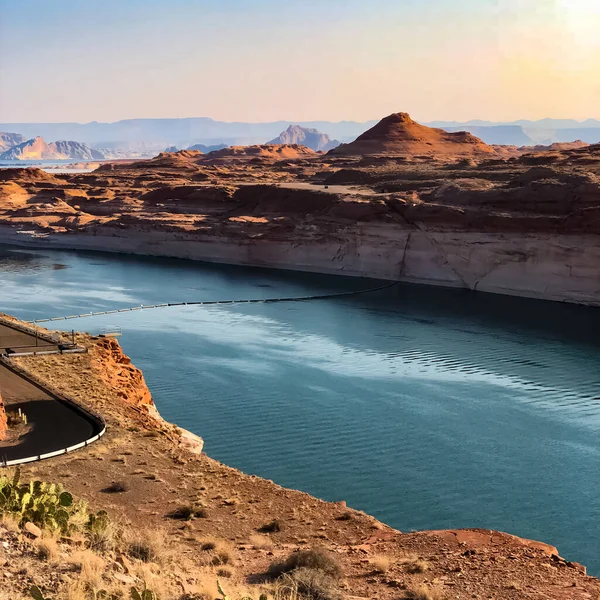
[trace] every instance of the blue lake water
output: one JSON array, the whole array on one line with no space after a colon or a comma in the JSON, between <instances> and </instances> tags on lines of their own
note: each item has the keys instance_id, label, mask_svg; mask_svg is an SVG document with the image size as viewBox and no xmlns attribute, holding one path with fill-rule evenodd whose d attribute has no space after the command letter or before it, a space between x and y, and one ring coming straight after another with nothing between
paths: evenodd
<instances>
[{"instance_id":1,"label":"blue lake water","mask_svg":"<svg viewBox=\"0 0 600 600\"><path fill-rule=\"evenodd\" d=\"M600 574L600 315L597 309L422 286L401 285L372 294L300 303L163 308L56 323L56 327L81 329L96 333L103 327L121 326L123 348L142 369L162 416L203 436L207 454L230 465L329 500L342 499L401 530L476 527L497 529L555 544L566 558L585 563L592 574ZM377 281L115 255L2 248L0 252L0 310L30 319L165 302L306 295L372 287Z\"/></svg>"}]
</instances>

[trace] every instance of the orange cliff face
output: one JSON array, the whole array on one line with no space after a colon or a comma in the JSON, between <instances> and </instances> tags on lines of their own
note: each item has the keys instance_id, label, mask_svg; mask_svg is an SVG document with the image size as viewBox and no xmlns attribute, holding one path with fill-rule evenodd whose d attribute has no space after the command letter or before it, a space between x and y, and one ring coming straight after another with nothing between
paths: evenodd
<instances>
[{"instance_id":1,"label":"orange cliff face","mask_svg":"<svg viewBox=\"0 0 600 600\"><path fill-rule=\"evenodd\" d=\"M412 120L409 114L400 112L387 116L373 127L361 135L353 142L341 145L330 151L328 155L341 156L385 154L394 155L409 155L414 156L421 155L452 156L456 157L494 155L496 150L468 132L460 132L450 133L445 130L427 127Z\"/></svg>"},{"instance_id":2,"label":"orange cliff face","mask_svg":"<svg viewBox=\"0 0 600 600\"><path fill-rule=\"evenodd\" d=\"M142 371L131 364L130 358L124 354L120 346L116 340L109 338L101 338L93 349L94 355L92 361L104 382L116 391L117 395L140 412L152 416L158 416L151 394L145 382Z\"/></svg>"},{"instance_id":3,"label":"orange cliff face","mask_svg":"<svg viewBox=\"0 0 600 600\"><path fill-rule=\"evenodd\" d=\"M7 418L4 405L1 394L0 395L0 440L3 440L5 437L8 429Z\"/></svg>"}]
</instances>

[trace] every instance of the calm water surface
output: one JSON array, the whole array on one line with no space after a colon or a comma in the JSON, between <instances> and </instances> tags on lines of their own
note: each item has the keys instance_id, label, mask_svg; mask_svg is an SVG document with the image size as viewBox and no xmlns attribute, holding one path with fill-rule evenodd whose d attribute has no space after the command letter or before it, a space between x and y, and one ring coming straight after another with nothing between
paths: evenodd
<instances>
[{"instance_id":1,"label":"calm water surface","mask_svg":"<svg viewBox=\"0 0 600 600\"><path fill-rule=\"evenodd\" d=\"M600 310L437 288L405 285L367 295L301 303L168 308L56 323L93 332L115 325L123 327L122 346L143 371L162 416L205 437L206 453L230 465L332 501L343 499L401 530L473 527L498 529L556 544L565 557L587 564L591 573L600 574ZM0 310L28 319L163 302L304 295L371 287L373 281L167 260L68 252L19 250L0 248Z\"/></svg>"}]
</instances>

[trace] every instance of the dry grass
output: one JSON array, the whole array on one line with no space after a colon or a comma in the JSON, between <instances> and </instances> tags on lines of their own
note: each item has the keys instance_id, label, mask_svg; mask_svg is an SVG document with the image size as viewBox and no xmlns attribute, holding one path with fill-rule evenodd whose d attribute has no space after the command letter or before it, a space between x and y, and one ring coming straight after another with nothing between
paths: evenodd
<instances>
[{"instance_id":1,"label":"dry grass","mask_svg":"<svg viewBox=\"0 0 600 600\"><path fill-rule=\"evenodd\" d=\"M19 532L20 530L19 519L12 513L4 513L0 518L0 523L3 527L9 531L14 532Z\"/></svg>"},{"instance_id":2,"label":"dry grass","mask_svg":"<svg viewBox=\"0 0 600 600\"><path fill-rule=\"evenodd\" d=\"M37 539L34 544L38 559L51 562L56 562L59 555L59 548L56 539L49 537Z\"/></svg>"},{"instance_id":3,"label":"dry grass","mask_svg":"<svg viewBox=\"0 0 600 600\"><path fill-rule=\"evenodd\" d=\"M85 589L87 587L95 588L100 586L102 580L102 576L106 567L105 561L99 556L90 550L82 550L74 553L71 558L71 562L80 570L80 575L78 583Z\"/></svg>"},{"instance_id":4,"label":"dry grass","mask_svg":"<svg viewBox=\"0 0 600 600\"><path fill-rule=\"evenodd\" d=\"M129 530L124 537L125 544L129 555L131 557L145 563L152 563L163 564L167 563L170 557L170 551L166 539L166 534L162 529L151 530L138 532Z\"/></svg>"},{"instance_id":5,"label":"dry grass","mask_svg":"<svg viewBox=\"0 0 600 600\"><path fill-rule=\"evenodd\" d=\"M258 534L254 534L249 537L248 541L253 547L257 549L261 549L265 550L273 548L274 544L271 538L267 536Z\"/></svg>"},{"instance_id":6,"label":"dry grass","mask_svg":"<svg viewBox=\"0 0 600 600\"><path fill-rule=\"evenodd\" d=\"M425 585L419 585L417 586L410 586L406 591L404 598L407 600L444 600L444 595L439 589L435 588L430 588Z\"/></svg>"},{"instance_id":7,"label":"dry grass","mask_svg":"<svg viewBox=\"0 0 600 600\"><path fill-rule=\"evenodd\" d=\"M370 562L373 567L373 570L378 573L385 574L390 568L393 562L393 560L388 556L380 554L381 555L376 555L371 558Z\"/></svg>"},{"instance_id":8,"label":"dry grass","mask_svg":"<svg viewBox=\"0 0 600 600\"><path fill-rule=\"evenodd\" d=\"M404 567L405 571L412 574L423 573L429 570L430 566L428 562L422 559L415 555L410 554L403 557L398 560L398 564Z\"/></svg>"},{"instance_id":9,"label":"dry grass","mask_svg":"<svg viewBox=\"0 0 600 600\"><path fill-rule=\"evenodd\" d=\"M235 556L234 549L230 543L221 539L210 537L198 539L201 550L207 553L206 564L214 566L230 565L234 563Z\"/></svg>"}]
</instances>

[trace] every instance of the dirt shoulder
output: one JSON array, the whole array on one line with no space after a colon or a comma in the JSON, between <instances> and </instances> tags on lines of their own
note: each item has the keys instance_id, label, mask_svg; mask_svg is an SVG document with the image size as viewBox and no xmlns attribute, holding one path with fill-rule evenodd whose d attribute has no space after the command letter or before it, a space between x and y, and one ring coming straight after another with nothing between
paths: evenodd
<instances>
[{"instance_id":1,"label":"dirt shoulder","mask_svg":"<svg viewBox=\"0 0 600 600\"><path fill-rule=\"evenodd\" d=\"M431 598L462 599L595 599L600 597L600 580L586 576L584 567L560 559L555 548L497 532L473 530L401 533L341 503L328 503L301 492L282 488L273 482L245 474L198 453L202 442L160 419L140 371L133 366L115 341L79 335L76 341L89 347L89 353L18 358L18 364L66 395L104 416L108 433L89 448L22 468L22 477L60 483L95 510L105 509L112 520L131 532L148 535L159 531L168 561L148 567L167 589L164 598L214 598L217 578L234 595L239 589L258 597L258 580L272 562L286 557L295 550L323 546L335 556L343 568L342 597L387 600L411 597L408 592L424 585ZM0 537L7 542L0 547L0 589L12 600L25 597L24 591L34 583L42 586L52 598L65 598L74 576L63 565L73 560L74 544L60 544L53 563L41 560L25 534L0 524ZM136 561L112 550L101 557L104 585L128 586L136 575ZM185 522L166 517L180 506L191 504L203 506L202 516ZM227 548L227 567L215 563L206 539ZM122 484L126 491L108 493L114 483Z\"/></svg>"}]
</instances>

